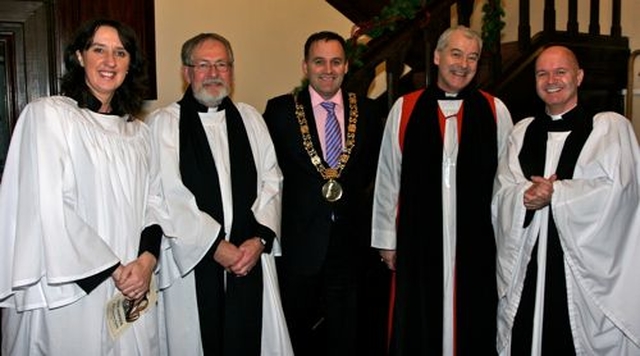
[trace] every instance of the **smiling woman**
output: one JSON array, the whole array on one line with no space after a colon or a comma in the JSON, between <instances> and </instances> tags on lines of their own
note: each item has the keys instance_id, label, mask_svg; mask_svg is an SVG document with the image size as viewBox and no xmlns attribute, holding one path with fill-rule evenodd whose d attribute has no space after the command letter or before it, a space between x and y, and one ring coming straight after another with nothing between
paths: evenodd
<instances>
[{"instance_id":1,"label":"smiling woman","mask_svg":"<svg viewBox=\"0 0 640 356\"><path fill-rule=\"evenodd\" d=\"M114 27L102 26L96 30L92 42L87 49L75 51L79 64L85 69L86 83L91 93L103 104L98 112L107 113L111 112L110 102L116 90L122 83L127 74L130 61L131 60L128 52L123 46L120 40L118 32Z\"/></svg>"},{"instance_id":2,"label":"smiling woman","mask_svg":"<svg viewBox=\"0 0 640 356\"><path fill-rule=\"evenodd\" d=\"M89 101L97 99L101 104L98 111L102 113L112 112L117 114L128 113L135 115L140 112L146 89L146 74L144 58L141 51L137 46L137 38L134 32L128 27L118 22L106 20L98 20L93 22L94 28L90 28L80 31L75 39L65 50L65 64L67 71L62 79L61 88L63 94L75 99L80 107L87 107Z\"/></svg>"},{"instance_id":3,"label":"smiling woman","mask_svg":"<svg viewBox=\"0 0 640 356\"><path fill-rule=\"evenodd\" d=\"M151 182L156 173L151 164L149 131L135 116L141 109L143 95L144 63L133 30L114 20L95 20L83 25L65 52L66 72L62 79L62 95L45 97L32 101L23 110L13 132L0 191L0 246L11 246L0 250L0 306L2 310L2 355L23 355L36 348L45 355L105 354L107 349L118 355L133 350L148 350L139 354L159 355L156 327L156 308L150 309L117 337L110 337L105 326L107 303L114 297L130 299L134 302L146 298L160 245L161 227L152 224L164 215L158 194Z\"/></svg>"},{"instance_id":4,"label":"smiling woman","mask_svg":"<svg viewBox=\"0 0 640 356\"><path fill-rule=\"evenodd\" d=\"M148 60L147 64L148 88L144 93L145 100L152 100L157 98L155 58L155 33L154 0L131 1L127 0L93 1L75 0L35 1L0 1L0 62L0 180L3 169L10 138L20 112L31 101L44 96L59 93L58 79L63 75L59 53L63 53L66 45L73 39L74 32L80 24L97 16L109 17L130 25L138 36L142 50Z\"/></svg>"}]
</instances>

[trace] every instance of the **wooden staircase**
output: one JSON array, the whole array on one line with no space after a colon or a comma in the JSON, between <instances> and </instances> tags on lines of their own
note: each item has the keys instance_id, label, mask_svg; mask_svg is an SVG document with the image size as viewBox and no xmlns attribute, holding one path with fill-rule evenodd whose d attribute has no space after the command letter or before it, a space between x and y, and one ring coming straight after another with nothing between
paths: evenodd
<instances>
[{"instance_id":1,"label":"wooden staircase","mask_svg":"<svg viewBox=\"0 0 640 356\"><path fill-rule=\"evenodd\" d=\"M535 91L534 76L534 60L546 45L559 44L567 46L575 52L585 73L585 78L580 89L580 99L591 111L611 110L624 114L623 89L627 88L627 63L631 53L628 38L621 36L620 18L621 0L611 0L612 25L610 34L601 34L599 25L600 1L590 0L589 15L590 22L586 33L579 31L578 16L578 0L568 0L569 8L566 29L556 29L555 0L545 0L542 30L531 36L529 0L519 0L518 42L502 43L497 53L488 53L485 48L474 84L500 97L508 106L515 121L534 114L544 108ZM361 57L362 66L351 69L345 80L345 89L366 95L371 84L383 64L387 83L386 93L378 98L379 103L387 108L401 95L426 86L435 78L436 69L432 63L433 50L438 37L443 30L450 26L452 6L458 4L458 23L468 24L473 1L435 0L418 10L414 18L397 23L394 30L370 41L366 51ZM326 0L335 8L356 24L365 23L377 15L390 0ZM579 1L583 6L587 1Z\"/></svg>"}]
</instances>

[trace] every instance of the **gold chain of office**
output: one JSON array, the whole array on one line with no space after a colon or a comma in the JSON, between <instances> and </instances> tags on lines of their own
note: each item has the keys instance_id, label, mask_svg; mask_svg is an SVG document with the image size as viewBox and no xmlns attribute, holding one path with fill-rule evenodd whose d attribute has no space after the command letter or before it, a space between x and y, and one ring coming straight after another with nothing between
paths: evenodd
<instances>
[{"instance_id":1,"label":"gold chain of office","mask_svg":"<svg viewBox=\"0 0 640 356\"><path fill-rule=\"evenodd\" d=\"M348 93L349 107L349 118L347 126L347 133L345 145L339 158L338 165L334 168L325 167L314 146L312 141L308 124L305 114L304 107L298 103L296 95L294 95L294 99L296 108L296 116L299 124L305 150L309 156L313 165L325 180L333 180L339 178L342 171L349 159L353 148L355 145L355 135L357 126L358 114L356 95L353 93Z\"/></svg>"}]
</instances>

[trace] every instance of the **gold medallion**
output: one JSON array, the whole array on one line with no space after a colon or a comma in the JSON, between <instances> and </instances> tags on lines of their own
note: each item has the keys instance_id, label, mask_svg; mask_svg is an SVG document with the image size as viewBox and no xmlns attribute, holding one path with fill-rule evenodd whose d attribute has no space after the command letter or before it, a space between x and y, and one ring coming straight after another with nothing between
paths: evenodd
<instances>
[{"instance_id":1,"label":"gold medallion","mask_svg":"<svg viewBox=\"0 0 640 356\"><path fill-rule=\"evenodd\" d=\"M337 181L333 179L329 179L322 187L322 192L323 196L327 201L332 202L338 201L342 197L343 191L341 185Z\"/></svg>"}]
</instances>

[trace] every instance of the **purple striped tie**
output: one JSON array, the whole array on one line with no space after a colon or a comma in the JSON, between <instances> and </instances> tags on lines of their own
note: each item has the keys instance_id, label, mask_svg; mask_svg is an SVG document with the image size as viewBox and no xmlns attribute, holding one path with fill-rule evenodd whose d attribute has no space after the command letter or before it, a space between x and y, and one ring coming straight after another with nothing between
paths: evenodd
<instances>
[{"instance_id":1,"label":"purple striped tie","mask_svg":"<svg viewBox=\"0 0 640 356\"><path fill-rule=\"evenodd\" d=\"M327 116L325 124L325 148L326 150L325 159L329 166L333 167L337 166L339 157L341 153L342 149L341 131L339 125L334 109L336 104L332 102L322 102L321 105L327 112Z\"/></svg>"}]
</instances>

